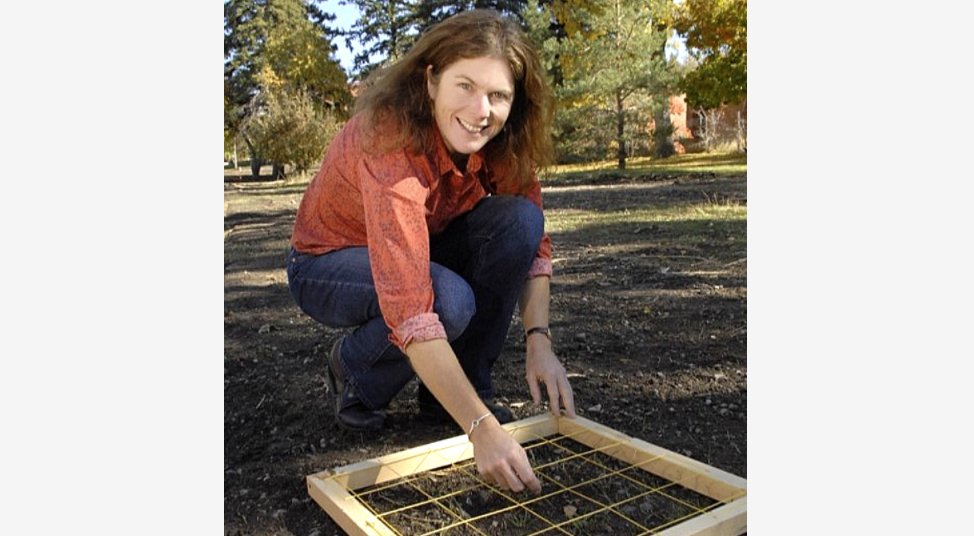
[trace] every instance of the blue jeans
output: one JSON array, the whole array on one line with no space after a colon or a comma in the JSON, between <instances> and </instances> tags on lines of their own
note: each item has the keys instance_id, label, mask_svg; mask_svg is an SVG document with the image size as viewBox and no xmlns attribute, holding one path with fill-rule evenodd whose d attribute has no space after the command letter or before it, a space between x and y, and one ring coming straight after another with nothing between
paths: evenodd
<instances>
[{"instance_id":1,"label":"blue jeans","mask_svg":"<svg viewBox=\"0 0 974 536\"><path fill-rule=\"evenodd\" d=\"M511 196L491 196L483 199L469 212L454 219L443 232L430 238L431 275L434 293L434 309L444 326L449 341L467 377L482 399L493 397L491 371L503 347L520 292L534 259L543 234L544 220L542 212L526 198ZM366 406L372 410L385 408L415 375L406 355L389 341L390 330L383 319L374 285L367 247L352 247L320 255L306 255L291 249L287 264L290 291L298 306L311 317L331 328L355 328L346 338L340 352L347 383ZM436 403L429 391L421 384L418 395L420 403Z\"/></svg>"}]
</instances>

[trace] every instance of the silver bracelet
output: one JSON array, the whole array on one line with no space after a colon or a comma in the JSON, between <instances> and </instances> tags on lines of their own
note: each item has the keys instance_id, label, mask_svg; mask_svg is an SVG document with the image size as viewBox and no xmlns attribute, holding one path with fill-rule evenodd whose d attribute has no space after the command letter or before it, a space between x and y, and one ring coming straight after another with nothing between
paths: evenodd
<instances>
[{"instance_id":1,"label":"silver bracelet","mask_svg":"<svg viewBox=\"0 0 974 536\"><path fill-rule=\"evenodd\" d=\"M492 412L488 412L477 419L475 419L471 422L471 426L467 434L469 439L475 428L477 428L482 421L488 417L492 416Z\"/></svg>"}]
</instances>

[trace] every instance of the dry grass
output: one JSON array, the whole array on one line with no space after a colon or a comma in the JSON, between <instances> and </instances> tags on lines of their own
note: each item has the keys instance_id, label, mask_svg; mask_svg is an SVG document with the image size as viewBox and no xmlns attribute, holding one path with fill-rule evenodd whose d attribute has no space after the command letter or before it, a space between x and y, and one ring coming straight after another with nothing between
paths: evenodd
<instances>
[{"instance_id":1,"label":"dry grass","mask_svg":"<svg viewBox=\"0 0 974 536\"><path fill-rule=\"evenodd\" d=\"M635 176L651 174L666 175L680 175L690 173L715 173L719 175L739 175L747 172L747 154L734 152L721 152L675 155L669 158L661 159L646 157L627 158L627 170L618 170L616 161L612 160L582 164L554 166L546 171L542 176L546 183L557 184L560 179L575 178L579 175L594 173L599 174L611 173L626 176Z\"/></svg>"}]
</instances>

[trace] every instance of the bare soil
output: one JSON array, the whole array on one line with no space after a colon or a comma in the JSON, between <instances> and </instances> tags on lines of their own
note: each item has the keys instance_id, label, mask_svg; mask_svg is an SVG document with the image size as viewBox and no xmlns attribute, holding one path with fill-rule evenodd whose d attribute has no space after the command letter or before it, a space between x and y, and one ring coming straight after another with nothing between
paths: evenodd
<instances>
[{"instance_id":1,"label":"bare soil","mask_svg":"<svg viewBox=\"0 0 974 536\"><path fill-rule=\"evenodd\" d=\"M743 477L747 478L747 293L746 222L715 221L704 226L675 223L644 225L621 223L588 225L572 232L552 233L556 271L552 283L552 324L556 350L569 371L581 416ZM430 423L419 416L411 383L391 405L386 429L375 436L348 433L337 427L331 410L323 355L340 332L317 324L295 306L287 290L284 262L296 210L306 183L251 181L225 182L225 357L224 428L225 534L322 536L345 534L308 495L304 479L308 474L462 434L456 425ZM746 204L746 177L720 177L708 174L675 177L650 175L634 177L603 173L575 176L544 192L546 210L579 209L603 212L722 202ZM524 348L519 329L512 329L494 373L498 398L510 405L519 419L545 411L534 407L523 378Z\"/></svg>"}]
</instances>

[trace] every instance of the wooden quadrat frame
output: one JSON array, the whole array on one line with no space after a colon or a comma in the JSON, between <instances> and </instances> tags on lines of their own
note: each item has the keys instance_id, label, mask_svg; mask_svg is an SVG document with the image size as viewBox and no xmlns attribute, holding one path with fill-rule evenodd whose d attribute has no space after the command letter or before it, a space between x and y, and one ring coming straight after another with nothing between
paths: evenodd
<instances>
[{"instance_id":1,"label":"wooden quadrat frame","mask_svg":"<svg viewBox=\"0 0 974 536\"><path fill-rule=\"evenodd\" d=\"M633 473L668 482L662 486L639 484L646 490L631 499L636 502L642 495L659 494L670 498L668 485L701 496L709 501L706 506L696 507L683 503L690 514L654 527L648 527L629 518L618 504L598 504L597 510L586 515L602 514L625 519L632 523L632 534L670 536L739 536L747 531L747 495L745 479L644 441L626 435L585 418L559 418L546 414L506 424L504 428L521 444L531 445L541 441L570 441L591 450L575 453L565 448L568 457L591 461L597 456L628 467L615 470L597 462L593 462L611 477L624 477L638 484L638 480L626 475ZM310 496L351 536L408 536L386 521L385 514L378 512L363 500L360 491L437 470L459 468L471 475L473 448L465 434L396 453L309 475L306 479ZM538 499L529 493L514 494L480 482L481 486L512 504L507 509L522 507ZM568 521L553 522L533 512L543 523L543 529L529 533L557 536L576 534ZM463 525L468 534L487 534L475 527L465 527L470 520L451 512L457 518L453 524L424 534L455 534L451 530ZM555 493L575 493L572 485ZM600 476L584 484L589 484L606 477ZM627 507L632 511L634 502Z\"/></svg>"}]
</instances>

